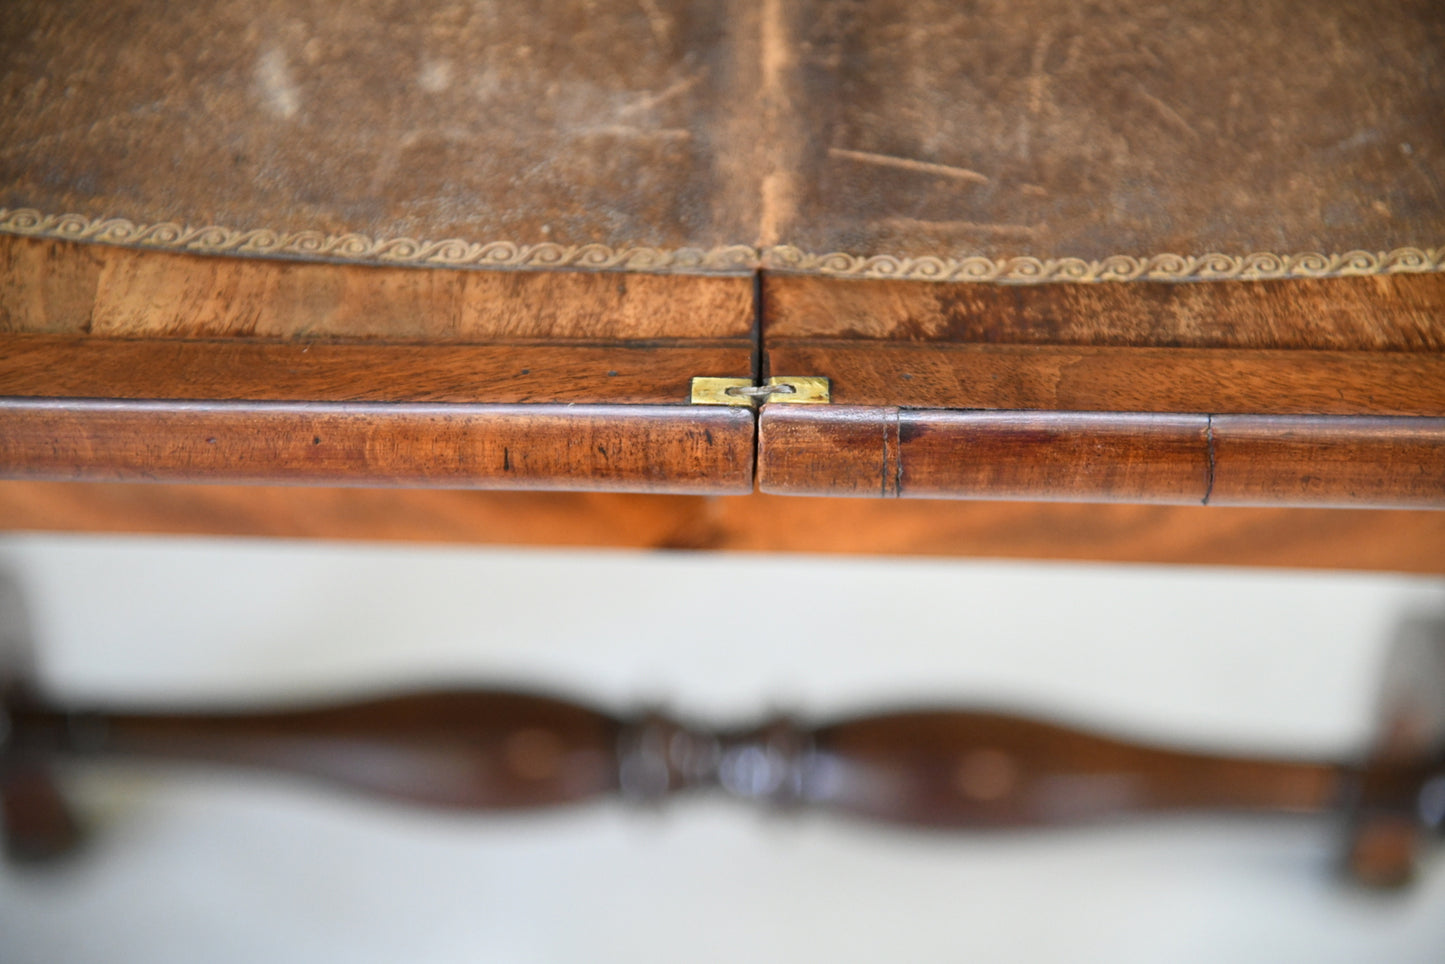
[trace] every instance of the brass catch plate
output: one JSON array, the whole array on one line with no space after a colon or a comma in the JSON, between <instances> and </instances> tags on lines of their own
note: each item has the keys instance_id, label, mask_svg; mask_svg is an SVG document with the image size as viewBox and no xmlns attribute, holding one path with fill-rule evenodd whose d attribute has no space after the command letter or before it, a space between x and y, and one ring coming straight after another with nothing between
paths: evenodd
<instances>
[{"instance_id":1,"label":"brass catch plate","mask_svg":"<svg viewBox=\"0 0 1445 964\"><path fill-rule=\"evenodd\" d=\"M693 377L691 384L691 400L693 404L743 406L750 406L763 402L795 404L827 404L830 400L830 383L828 378L819 376L780 376L767 378L765 385L757 386L749 379L713 377Z\"/></svg>"},{"instance_id":2,"label":"brass catch plate","mask_svg":"<svg viewBox=\"0 0 1445 964\"><path fill-rule=\"evenodd\" d=\"M750 407L754 400L747 394L728 394L728 388L752 388L754 384L751 378L708 377L694 377L691 381L691 403L697 405L721 405Z\"/></svg>"},{"instance_id":3,"label":"brass catch plate","mask_svg":"<svg viewBox=\"0 0 1445 964\"><path fill-rule=\"evenodd\" d=\"M830 402L830 381L827 377L817 376L781 376L767 379L767 386L778 390L765 396L765 401L774 403L795 404L826 404ZM793 391L784 391L789 387Z\"/></svg>"}]
</instances>

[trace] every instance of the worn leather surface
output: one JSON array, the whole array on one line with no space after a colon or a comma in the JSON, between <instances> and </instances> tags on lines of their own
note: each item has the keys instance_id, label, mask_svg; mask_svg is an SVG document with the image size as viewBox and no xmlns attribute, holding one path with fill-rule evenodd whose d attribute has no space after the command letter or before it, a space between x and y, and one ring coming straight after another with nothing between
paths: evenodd
<instances>
[{"instance_id":1,"label":"worn leather surface","mask_svg":"<svg viewBox=\"0 0 1445 964\"><path fill-rule=\"evenodd\" d=\"M9 0L0 19L0 207L154 222L405 238L660 247L794 246L806 252L868 255L1104 258L1116 254L1383 251L1445 244L1445 5L1436 0L1114 0L1108 3L1067 0L542 0L536 3L324 0Z\"/></svg>"},{"instance_id":2,"label":"worn leather surface","mask_svg":"<svg viewBox=\"0 0 1445 964\"><path fill-rule=\"evenodd\" d=\"M819 138L788 235L805 250L933 251L1104 257L1117 253L1378 250L1439 240L1445 218L1445 5L1438 0L1367 2L1328 0L988 0L960 4L939 0L879 0L819 6L820 18L799 41L811 66L805 101ZM980 179L890 168L837 155L839 147L925 161L981 175Z\"/></svg>"}]
</instances>

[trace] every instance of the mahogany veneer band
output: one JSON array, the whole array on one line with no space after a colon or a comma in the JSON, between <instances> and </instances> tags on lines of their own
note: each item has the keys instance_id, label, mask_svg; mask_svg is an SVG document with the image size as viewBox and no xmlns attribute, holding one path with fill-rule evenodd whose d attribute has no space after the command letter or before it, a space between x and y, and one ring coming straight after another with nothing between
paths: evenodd
<instances>
[{"instance_id":1,"label":"mahogany veneer band","mask_svg":"<svg viewBox=\"0 0 1445 964\"><path fill-rule=\"evenodd\" d=\"M760 418L759 484L762 491L782 494L1176 503L1404 507L1445 507L1445 419L1170 415L1137 413L919 411L895 408L801 407L766 405Z\"/></svg>"},{"instance_id":2,"label":"mahogany veneer band","mask_svg":"<svg viewBox=\"0 0 1445 964\"><path fill-rule=\"evenodd\" d=\"M225 339L132 339L43 335L0 335L0 396L330 402L592 403L626 405L689 404L692 378L700 372L725 377L751 377L752 345L745 340L687 341L601 345L532 342L478 345Z\"/></svg>"},{"instance_id":3,"label":"mahogany veneer band","mask_svg":"<svg viewBox=\"0 0 1445 964\"><path fill-rule=\"evenodd\" d=\"M197 481L654 492L741 493L752 489L754 423L752 411L723 407L666 406L462 405L64 400L0 398L0 477L84 481Z\"/></svg>"},{"instance_id":4,"label":"mahogany veneer band","mask_svg":"<svg viewBox=\"0 0 1445 964\"><path fill-rule=\"evenodd\" d=\"M754 320L752 279L549 271L443 271L193 255L0 235L0 331L140 338L337 338L472 344L523 339L617 343L656 339L750 339Z\"/></svg>"},{"instance_id":5,"label":"mahogany veneer band","mask_svg":"<svg viewBox=\"0 0 1445 964\"><path fill-rule=\"evenodd\" d=\"M752 345L743 340L606 345L521 343L483 345L250 341L239 339L128 339L35 335L0 335L0 395L42 397L418 402L687 404L694 375L750 377ZM772 372L827 374L837 404L935 408L1118 412L1445 416L1445 354L1016 346L927 346L875 342L863 344L790 345L769 350Z\"/></svg>"},{"instance_id":6,"label":"mahogany veneer band","mask_svg":"<svg viewBox=\"0 0 1445 964\"><path fill-rule=\"evenodd\" d=\"M1359 278L1330 278L1192 283L1141 280L1115 283L1018 285L969 282L851 281L795 275L767 274L763 280L766 336L771 343L816 339L944 344L1428 352L1445 351L1445 274L1399 274Z\"/></svg>"},{"instance_id":7,"label":"mahogany veneer band","mask_svg":"<svg viewBox=\"0 0 1445 964\"><path fill-rule=\"evenodd\" d=\"M1445 416L1445 352L1341 351L926 343L855 341L769 342L768 353L771 372L828 375L835 404L931 408L1115 412Z\"/></svg>"},{"instance_id":8,"label":"mahogany veneer band","mask_svg":"<svg viewBox=\"0 0 1445 964\"><path fill-rule=\"evenodd\" d=\"M752 345L745 340L599 344L560 343L448 344L264 341L241 339L131 339L43 335L0 335L0 396L418 402L686 404L694 375L750 377ZM885 342L787 344L770 349L771 371L828 375L836 404L1008 410L1445 416L1445 353L1223 350L978 345L924 346Z\"/></svg>"}]
</instances>

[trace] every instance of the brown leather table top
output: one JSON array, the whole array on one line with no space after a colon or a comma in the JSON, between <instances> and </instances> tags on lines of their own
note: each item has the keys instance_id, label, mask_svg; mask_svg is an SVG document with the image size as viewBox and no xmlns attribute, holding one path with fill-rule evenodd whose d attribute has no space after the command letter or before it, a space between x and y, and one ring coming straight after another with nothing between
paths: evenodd
<instances>
[{"instance_id":1,"label":"brown leather table top","mask_svg":"<svg viewBox=\"0 0 1445 964\"><path fill-rule=\"evenodd\" d=\"M0 32L0 230L194 250L383 262L747 272L759 265L827 273L1025 279L1139 274L1176 278L1438 268L1445 242L1445 5L1432 0L1234 0L1077 2L1070 0L787 2L783 0L490 3L263 0L166 4L147 0L7 2Z\"/></svg>"}]
</instances>

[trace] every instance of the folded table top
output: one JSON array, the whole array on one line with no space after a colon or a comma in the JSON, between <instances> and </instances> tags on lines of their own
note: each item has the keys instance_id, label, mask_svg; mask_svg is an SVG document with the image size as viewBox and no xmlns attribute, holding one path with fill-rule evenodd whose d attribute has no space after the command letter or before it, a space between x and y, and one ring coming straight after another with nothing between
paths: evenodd
<instances>
[{"instance_id":1,"label":"folded table top","mask_svg":"<svg viewBox=\"0 0 1445 964\"><path fill-rule=\"evenodd\" d=\"M1120 2L884 0L555 0L508 2L18 0L0 19L0 477L735 492L874 496L1445 507L1445 5L1436 0ZM757 383L777 377L829 383L828 405L799 405ZM697 378L735 394L698 398Z\"/></svg>"}]
</instances>

